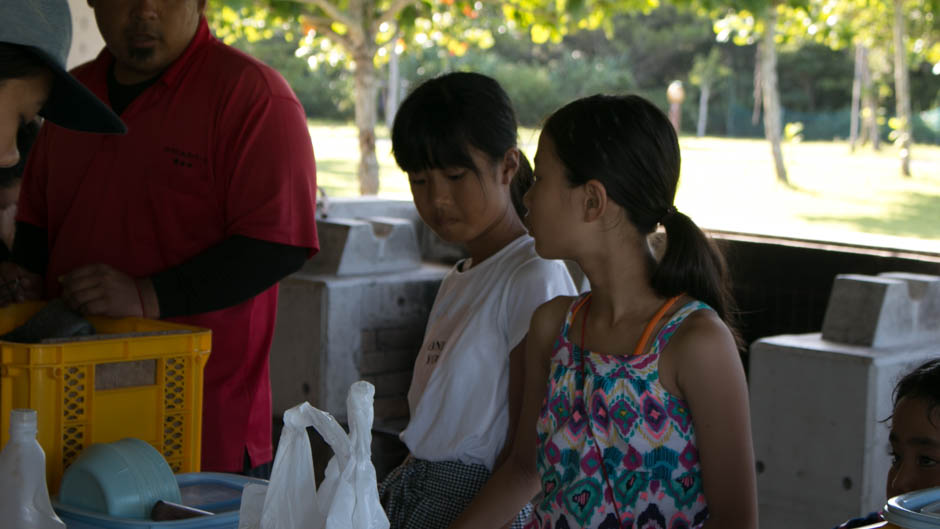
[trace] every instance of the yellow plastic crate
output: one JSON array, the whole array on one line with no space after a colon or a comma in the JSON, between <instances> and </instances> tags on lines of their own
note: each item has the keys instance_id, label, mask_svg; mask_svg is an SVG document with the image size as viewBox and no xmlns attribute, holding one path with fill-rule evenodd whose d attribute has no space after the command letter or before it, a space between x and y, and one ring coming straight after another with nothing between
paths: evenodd
<instances>
[{"instance_id":1,"label":"yellow plastic crate","mask_svg":"<svg viewBox=\"0 0 940 529\"><path fill-rule=\"evenodd\" d=\"M0 341L0 441L5 445L9 438L9 415L13 408L31 408L38 411L38 439L46 454L47 483L50 491L57 492L64 469L89 445L133 437L146 441L163 454L174 472L196 472L200 471L203 371L211 349L211 330L151 319L88 317L98 334L116 334L114 339L77 340L50 344L25 344ZM16 304L0 309L0 335L18 327L42 308L43 302ZM152 333L145 336L120 336L128 333Z\"/></svg>"}]
</instances>

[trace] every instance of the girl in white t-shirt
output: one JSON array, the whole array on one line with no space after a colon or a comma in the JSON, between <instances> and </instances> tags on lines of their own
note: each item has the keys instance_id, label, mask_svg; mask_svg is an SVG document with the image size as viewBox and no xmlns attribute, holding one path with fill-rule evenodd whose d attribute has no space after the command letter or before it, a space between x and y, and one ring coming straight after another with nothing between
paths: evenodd
<instances>
[{"instance_id":1,"label":"girl in white t-shirt","mask_svg":"<svg viewBox=\"0 0 940 529\"><path fill-rule=\"evenodd\" d=\"M531 167L516 145L517 123L509 98L495 80L476 73L452 73L424 82L405 99L397 113L392 131L393 150L398 165L407 173L416 207L423 221L443 240L464 245L470 257L457 263L444 279L434 303L416 362L408 398L411 418L401 437L411 455L381 483L379 492L393 529L431 529L445 527L463 511L499 464L501 453L510 445L520 401L516 397L522 381L521 365L526 331L536 306L559 295L572 295L576 290L563 262L540 259L522 221L524 210L521 198L532 182Z\"/></svg>"}]
</instances>

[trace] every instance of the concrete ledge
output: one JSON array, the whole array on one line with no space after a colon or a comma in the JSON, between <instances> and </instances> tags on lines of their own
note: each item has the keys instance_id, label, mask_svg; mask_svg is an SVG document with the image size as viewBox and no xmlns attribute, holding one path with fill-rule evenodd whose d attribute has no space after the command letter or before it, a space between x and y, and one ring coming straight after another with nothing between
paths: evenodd
<instances>
[{"instance_id":1,"label":"concrete ledge","mask_svg":"<svg viewBox=\"0 0 940 529\"><path fill-rule=\"evenodd\" d=\"M877 276L842 274L836 276L823 322L822 335L825 340L842 343L880 348L925 342L940 339L940 277L920 274L902 273L884 273Z\"/></svg>"},{"instance_id":2,"label":"concrete ledge","mask_svg":"<svg viewBox=\"0 0 940 529\"><path fill-rule=\"evenodd\" d=\"M898 378L923 361L940 353L935 343L877 349L824 341L819 333L797 335L783 335L758 340L751 346L749 382L752 428L758 479L760 527L764 529L787 529L793 527L834 527L846 519L866 514L881 507L885 501L885 482L890 463L888 452L888 424L882 421L891 416L891 393Z\"/></svg>"},{"instance_id":3,"label":"concrete ledge","mask_svg":"<svg viewBox=\"0 0 940 529\"><path fill-rule=\"evenodd\" d=\"M318 408L330 412L340 421L345 420L345 396L351 383L361 379L371 380L376 387L375 422L379 423L407 415L406 395L414 360L420 346L429 311L441 280L451 267L425 263L413 270L377 275L345 276L299 272L282 281L280 286L277 320L270 361L274 413L280 413L305 399Z\"/></svg>"},{"instance_id":4,"label":"concrete ledge","mask_svg":"<svg viewBox=\"0 0 940 529\"><path fill-rule=\"evenodd\" d=\"M421 259L413 224L409 220L389 217L371 217L363 219L333 218L318 220L318 232L322 249L319 254L305 263L303 271L307 273L343 276L395 272L414 269L420 267Z\"/></svg>"}]
</instances>

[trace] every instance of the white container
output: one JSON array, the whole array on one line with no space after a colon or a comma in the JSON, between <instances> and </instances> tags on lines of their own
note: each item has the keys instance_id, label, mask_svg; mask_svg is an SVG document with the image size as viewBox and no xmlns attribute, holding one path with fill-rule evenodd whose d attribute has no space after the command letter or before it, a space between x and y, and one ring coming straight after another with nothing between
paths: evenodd
<instances>
[{"instance_id":1,"label":"white container","mask_svg":"<svg viewBox=\"0 0 940 529\"><path fill-rule=\"evenodd\" d=\"M904 529L940 529L940 487L906 493L888 500L884 510L884 517L889 522Z\"/></svg>"},{"instance_id":2,"label":"white container","mask_svg":"<svg viewBox=\"0 0 940 529\"><path fill-rule=\"evenodd\" d=\"M45 479L45 455L36 438L37 430L36 411L31 409L13 409L10 418L10 438L0 455L0 518L4 528L19 529L64 529L65 525L59 518L52 508Z\"/></svg>"}]
</instances>

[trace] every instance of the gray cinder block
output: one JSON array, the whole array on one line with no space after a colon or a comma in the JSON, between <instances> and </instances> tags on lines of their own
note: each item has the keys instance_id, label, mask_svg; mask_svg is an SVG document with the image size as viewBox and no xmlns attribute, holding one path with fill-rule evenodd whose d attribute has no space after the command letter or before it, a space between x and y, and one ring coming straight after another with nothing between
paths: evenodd
<instances>
[{"instance_id":1,"label":"gray cinder block","mask_svg":"<svg viewBox=\"0 0 940 529\"><path fill-rule=\"evenodd\" d=\"M761 339L752 344L749 365L750 408L758 478L760 525L762 529L788 529L792 527L833 527L847 519L879 509L885 504L885 482L890 463L888 436L893 387L902 375L925 360L940 355L940 344L927 344L879 349L835 343L821 339L819 333L798 335L784 335Z\"/></svg>"},{"instance_id":2,"label":"gray cinder block","mask_svg":"<svg viewBox=\"0 0 940 529\"><path fill-rule=\"evenodd\" d=\"M887 273L876 276L841 274L836 277L823 322L822 339L840 343L880 348L919 343L940 338L940 277L927 275L903 273Z\"/></svg>"},{"instance_id":3,"label":"gray cinder block","mask_svg":"<svg viewBox=\"0 0 940 529\"><path fill-rule=\"evenodd\" d=\"M362 219L342 218L328 218L317 221L321 251L304 265L304 272L314 274L333 274L339 276L361 275L410 270L418 268L421 264L421 256L413 222L405 219L376 216Z\"/></svg>"},{"instance_id":4,"label":"gray cinder block","mask_svg":"<svg viewBox=\"0 0 940 529\"><path fill-rule=\"evenodd\" d=\"M927 359L940 356L940 276L888 272L879 276L837 275L820 333L776 336L757 340L751 347L749 363L750 408L758 476L760 526L764 529L781 529L794 527L832 527L851 517L863 515L884 506L885 482L889 468L888 439L893 387L902 375Z\"/></svg>"},{"instance_id":5,"label":"gray cinder block","mask_svg":"<svg viewBox=\"0 0 940 529\"><path fill-rule=\"evenodd\" d=\"M277 320L270 360L273 407L278 414L304 400L332 414L339 420L345 419L345 397L351 383L361 379L371 380L376 387L375 421L382 422L391 414L407 413L406 393L414 360L420 346L429 311L441 280L448 270L447 266L425 263L415 270L377 275L345 277L333 275L313 275L300 272L283 280L280 285Z\"/></svg>"}]
</instances>

